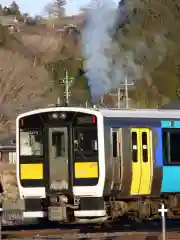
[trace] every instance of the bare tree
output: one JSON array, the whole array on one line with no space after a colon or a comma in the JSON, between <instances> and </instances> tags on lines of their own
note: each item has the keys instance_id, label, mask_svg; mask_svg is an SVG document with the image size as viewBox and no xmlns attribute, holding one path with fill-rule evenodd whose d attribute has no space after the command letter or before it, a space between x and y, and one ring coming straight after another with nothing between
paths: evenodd
<instances>
[{"instance_id":1,"label":"bare tree","mask_svg":"<svg viewBox=\"0 0 180 240\"><path fill-rule=\"evenodd\" d=\"M44 12L49 14L48 15L51 19L51 17L60 18L64 16L65 12L64 5L65 7L66 1L64 0L56 0L52 3L48 3L44 8Z\"/></svg>"},{"instance_id":2,"label":"bare tree","mask_svg":"<svg viewBox=\"0 0 180 240\"><path fill-rule=\"evenodd\" d=\"M49 3L45 5L44 8L44 13L47 14L49 19L53 18L54 14L53 4L51 3Z\"/></svg>"},{"instance_id":3,"label":"bare tree","mask_svg":"<svg viewBox=\"0 0 180 240\"><path fill-rule=\"evenodd\" d=\"M1 49L0 52L0 130L8 125L9 120L15 119L16 114L23 110L27 110L33 106L34 107L42 105L48 94L52 88L52 83L49 79L49 76L44 67L40 66L33 66L31 62L21 56L17 53L13 53L6 50Z\"/></svg>"}]
</instances>

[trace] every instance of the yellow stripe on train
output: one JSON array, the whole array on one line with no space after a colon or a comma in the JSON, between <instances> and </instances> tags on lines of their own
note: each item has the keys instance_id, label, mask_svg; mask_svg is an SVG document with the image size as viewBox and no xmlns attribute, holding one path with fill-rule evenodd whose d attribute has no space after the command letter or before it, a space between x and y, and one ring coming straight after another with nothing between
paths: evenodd
<instances>
[{"instance_id":1,"label":"yellow stripe on train","mask_svg":"<svg viewBox=\"0 0 180 240\"><path fill-rule=\"evenodd\" d=\"M39 179L43 179L43 164L39 164L38 163L34 164L21 164L20 167L20 174L21 180L26 180L37 179L35 180Z\"/></svg>"},{"instance_id":2,"label":"yellow stripe on train","mask_svg":"<svg viewBox=\"0 0 180 240\"><path fill-rule=\"evenodd\" d=\"M75 178L98 178L98 163L94 162L76 162L75 165Z\"/></svg>"}]
</instances>

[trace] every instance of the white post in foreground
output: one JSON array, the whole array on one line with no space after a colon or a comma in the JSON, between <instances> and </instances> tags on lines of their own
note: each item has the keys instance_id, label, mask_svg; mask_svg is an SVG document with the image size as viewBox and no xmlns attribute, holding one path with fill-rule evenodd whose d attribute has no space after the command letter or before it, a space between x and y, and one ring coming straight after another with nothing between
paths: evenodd
<instances>
[{"instance_id":1,"label":"white post in foreground","mask_svg":"<svg viewBox=\"0 0 180 240\"><path fill-rule=\"evenodd\" d=\"M166 240L166 226L165 217L165 213L169 212L168 211L168 209L165 209L164 205L162 202L161 207L162 208L158 209L158 213L159 211L161 213L162 221L162 240Z\"/></svg>"},{"instance_id":2,"label":"white post in foreground","mask_svg":"<svg viewBox=\"0 0 180 240\"><path fill-rule=\"evenodd\" d=\"M1 240L2 236L2 216L3 212L2 203L0 203L0 240Z\"/></svg>"}]
</instances>

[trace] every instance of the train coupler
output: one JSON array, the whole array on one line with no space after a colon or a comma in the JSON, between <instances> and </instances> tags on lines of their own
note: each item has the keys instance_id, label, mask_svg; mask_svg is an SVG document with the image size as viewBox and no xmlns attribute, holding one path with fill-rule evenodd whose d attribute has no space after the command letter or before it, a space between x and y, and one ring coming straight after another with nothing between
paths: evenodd
<instances>
[{"instance_id":1,"label":"train coupler","mask_svg":"<svg viewBox=\"0 0 180 240\"><path fill-rule=\"evenodd\" d=\"M51 221L67 221L67 210L66 206L62 206L54 207L56 206L52 206L48 207L48 219Z\"/></svg>"}]
</instances>

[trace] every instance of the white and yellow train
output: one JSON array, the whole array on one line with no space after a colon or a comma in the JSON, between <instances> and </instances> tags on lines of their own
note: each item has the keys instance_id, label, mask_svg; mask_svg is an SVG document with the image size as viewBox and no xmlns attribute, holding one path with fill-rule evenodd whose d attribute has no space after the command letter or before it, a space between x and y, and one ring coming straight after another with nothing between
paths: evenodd
<instances>
[{"instance_id":1,"label":"white and yellow train","mask_svg":"<svg viewBox=\"0 0 180 240\"><path fill-rule=\"evenodd\" d=\"M156 215L159 202L163 199L171 208L174 215L179 208L180 178L180 158L178 141L180 141L180 110L140 109L106 109L66 107L49 107L24 113L18 116L16 121L17 135L16 139L17 149L17 179L20 197L25 200L24 218L38 218L54 220L71 220L75 218L96 218L117 217L130 212L138 216L151 217Z\"/></svg>"}]
</instances>

